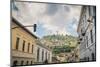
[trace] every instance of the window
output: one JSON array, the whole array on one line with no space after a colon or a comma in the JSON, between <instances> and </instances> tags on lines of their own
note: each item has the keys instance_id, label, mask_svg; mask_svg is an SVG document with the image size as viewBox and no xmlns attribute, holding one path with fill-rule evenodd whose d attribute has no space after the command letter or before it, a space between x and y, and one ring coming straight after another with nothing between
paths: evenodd
<instances>
[{"instance_id":1,"label":"window","mask_svg":"<svg viewBox=\"0 0 100 67\"><path fill-rule=\"evenodd\" d=\"M81 28L81 33L83 33L83 30Z\"/></svg>"},{"instance_id":2,"label":"window","mask_svg":"<svg viewBox=\"0 0 100 67\"><path fill-rule=\"evenodd\" d=\"M18 51L19 43L20 38L18 36L16 39L16 48Z\"/></svg>"},{"instance_id":3,"label":"window","mask_svg":"<svg viewBox=\"0 0 100 67\"><path fill-rule=\"evenodd\" d=\"M92 44L93 42L92 30L90 30L91 42Z\"/></svg>"},{"instance_id":4,"label":"window","mask_svg":"<svg viewBox=\"0 0 100 67\"><path fill-rule=\"evenodd\" d=\"M29 62L27 60L26 64L27 66Z\"/></svg>"},{"instance_id":5,"label":"window","mask_svg":"<svg viewBox=\"0 0 100 67\"><path fill-rule=\"evenodd\" d=\"M23 40L23 44L22 51L24 51L25 47L25 40Z\"/></svg>"},{"instance_id":6,"label":"window","mask_svg":"<svg viewBox=\"0 0 100 67\"><path fill-rule=\"evenodd\" d=\"M31 66L33 64L32 60L31 62Z\"/></svg>"},{"instance_id":7,"label":"window","mask_svg":"<svg viewBox=\"0 0 100 67\"><path fill-rule=\"evenodd\" d=\"M95 17L96 15L96 7L93 7L93 11Z\"/></svg>"},{"instance_id":8,"label":"window","mask_svg":"<svg viewBox=\"0 0 100 67\"><path fill-rule=\"evenodd\" d=\"M40 48L38 48L37 51L37 61L39 61L39 56Z\"/></svg>"},{"instance_id":9,"label":"window","mask_svg":"<svg viewBox=\"0 0 100 67\"><path fill-rule=\"evenodd\" d=\"M96 16L94 16L94 26L96 30Z\"/></svg>"},{"instance_id":10,"label":"window","mask_svg":"<svg viewBox=\"0 0 100 67\"><path fill-rule=\"evenodd\" d=\"M18 11L19 10L15 3L16 2L12 2L12 9L15 9L13 10Z\"/></svg>"},{"instance_id":11,"label":"window","mask_svg":"<svg viewBox=\"0 0 100 67\"><path fill-rule=\"evenodd\" d=\"M32 52L33 54L33 50L34 46L32 44Z\"/></svg>"},{"instance_id":12,"label":"window","mask_svg":"<svg viewBox=\"0 0 100 67\"><path fill-rule=\"evenodd\" d=\"M48 60L50 60L50 52L48 55Z\"/></svg>"},{"instance_id":13,"label":"window","mask_svg":"<svg viewBox=\"0 0 100 67\"><path fill-rule=\"evenodd\" d=\"M94 18L94 22L95 28L96 30L96 7L93 8Z\"/></svg>"},{"instance_id":14,"label":"window","mask_svg":"<svg viewBox=\"0 0 100 67\"><path fill-rule=\"evenodd\" d=\"M94 53L91 54L92 57L92 61L96 61L96 58Z\"/></svg>"},{"instance_id":15,"label":"window","mask_svg":"<svg viewBox=\"0 0 100 67\"><path fill-rule=\"evenodd\" d=\"M46 59L47 61L47 51L45 54Z\"/></svg>"},{"instance_id":16,"label":"window","mask_svg":"<svg viewBox=\"0 0 100 67\"><path fill-rule=\"evenodd\" d=\"M89 11L89 16L91 16L91 7L89 5L88 9Z\"/></svg>"},{"instance_id":17,"label":"window","mask_svg":"<svg viewBox=\"0 0 100 67\"><path fill-rule=\"evenodd\" d=\"M87 44L86 47L88 47L88 36L86 36L86 38L87 42L86 40Z\"/></svg>"},{"instance_id":18,"label":"window","mask_svg":"<svg viewBox=\"0 0 100 67\"><path fill-rule=\"evenodd\" d=\"M44 59L44 50L42 50L42 62Z\"/></svg>"},{"instance_id":19,"label":"window","mask_svg":"<svg viewBox=\"0 0 100 67\"><path fill-rule=\"evenodd\" d=\"M16 66L18 62L16 59L13 63L13 66Z\"/></svg>"},{"instance_id":20,"label":"window","mask_svg":"<svg viewBox=\"0 0 100 67\"><path fill-rule=\"evenodd\" d=\"M87 62L89 62L89 57L85 57L84 61Z\"/></svg>"},{"instance_id":21,"label":"window","mask_svg":"<svg viewBox=\"0 0 100 67\"><path fill-rule=\"evenodd\" d=\"M23 65L24 61L21 61L21 65Z\"/></svg>"},{"instance_id":22,"label":"window","mask_svg":"<svg viewBox=\"0 0 100 67\"><path fill-rule=\"evenodd\" d=\"M30 43L28 43L28 53L30 48Z\"/></svg>"}]
</instances>

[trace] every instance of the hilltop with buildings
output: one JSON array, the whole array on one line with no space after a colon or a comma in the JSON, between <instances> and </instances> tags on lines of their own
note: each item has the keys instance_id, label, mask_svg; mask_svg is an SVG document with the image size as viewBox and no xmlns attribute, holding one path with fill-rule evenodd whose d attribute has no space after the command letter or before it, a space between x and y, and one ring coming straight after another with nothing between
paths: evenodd
<instances>
[{"instance_id":1,"label":"hilltop with buildings","mask_svg":"<svg viewBox=\"0 0 100 67\"><path fill-rule=\"evenodd\" d=\"M77 37L76 37L69 35L47 35L49 36L44 36L41 40L41 42L45 44L46 46L50 47L61 46L66 45L71 47L75 47L77 44Z\"/></svg>"}]
</instances>

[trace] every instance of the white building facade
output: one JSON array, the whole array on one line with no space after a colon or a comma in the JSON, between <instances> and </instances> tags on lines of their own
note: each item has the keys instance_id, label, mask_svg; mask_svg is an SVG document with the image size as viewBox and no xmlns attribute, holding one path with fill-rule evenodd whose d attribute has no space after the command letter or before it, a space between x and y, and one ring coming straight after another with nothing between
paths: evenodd
<instances>
[{"instance_id":1,"label":"white building facade","mask_svg":"<svg viewBox=\"0 0 100 67\"><path fill-rule=\"evenodd\" d=\"M80 53L79 51L80 61L96 61L96 6L83 6L81 12L80 18L78 26L78 31L77 29L79 36L79 40L80 46L79 44L80 51L79 49Z\"/></svg>"},{"instance_id":2,"label":"white building facade","mask_svg":"<svg viewBox=\"0 0 100 67\"><path fill-rule=\"evenodd\" d=\"M47 47L40 42L38 41L36 46L35 49L36 49L35 52L36 50L35 54L36 56L35 55L36 60L36 64L45 64L52 63L52 51Z\"/></svg>"}]
</instances>

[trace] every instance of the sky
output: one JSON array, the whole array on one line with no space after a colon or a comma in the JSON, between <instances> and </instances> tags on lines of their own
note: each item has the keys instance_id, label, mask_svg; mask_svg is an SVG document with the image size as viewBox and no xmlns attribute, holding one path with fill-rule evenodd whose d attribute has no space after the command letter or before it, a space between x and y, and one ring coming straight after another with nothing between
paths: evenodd
<instances>
[{"instance_id":1,"label":"sky","mask_svg":"<svg viewBox=\"0 0 100 67\"><path fill-rule=\"evenodd\" d=\"M18 21L24 25L30 25L37 24L37 29L36 33L33 32L33 28L32 27L28 28L30 31L39 37L42 38L43 36L57 34L64 35L68 34L66 35L78 36L77 32L77 28L79 20L81 10L81 6L77 5L71 5L61 4L47 3L43 3L27 2L15 2L13 6L12 4L12 13L13 17L17 18ZM14 7L15 6L17 7Z\"/></svg>"}]
</instances>

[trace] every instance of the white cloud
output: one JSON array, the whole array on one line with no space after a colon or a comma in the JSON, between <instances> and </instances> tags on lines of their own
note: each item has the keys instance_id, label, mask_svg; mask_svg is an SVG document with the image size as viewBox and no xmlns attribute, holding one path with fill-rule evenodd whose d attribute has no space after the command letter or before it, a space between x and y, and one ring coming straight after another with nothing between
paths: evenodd
<instances>
[{"instance_id":1,"label":"white cloud","mask_svg":"<svg viewBox=\"0 0 100 67\"><path fill-rule=\"evenodd\" d=\"M66 26L68 26L72 20L74 21L73 18L77 20L74 22L72 23L77 23L72 25L72 30L75 31L77 27L77 24L79 19L81 6L77 6L73 5L75 6L70 5L66 5L54 4L52 7L52 4L40 3L35 3L21 2L17 2L17 4L16 4L20 10L18 13L19 13L20 17L18 18L18 15L17 17L22 23L26 25L27 23L27 25L36 23L40 24L41 23L46 30L47 32L47 34L54 34L58 33L56 32L57 30L59 34L67 34L65 33L69 34L73 34L74 36L74 33L70 32L66 29ZM29 29L32 31L32 28ZM51 10L52 10L51 13L50 10ZM51 31L51 33L48 32ZM49 12L46 11L48 11L49 9ZM15 14L14 12L13 15ZM22 19L19 18L24 18ZM52 11L54 10L54 12ZM53 15L50 15L51 14Z\"/></svg>"}]
</instances>

